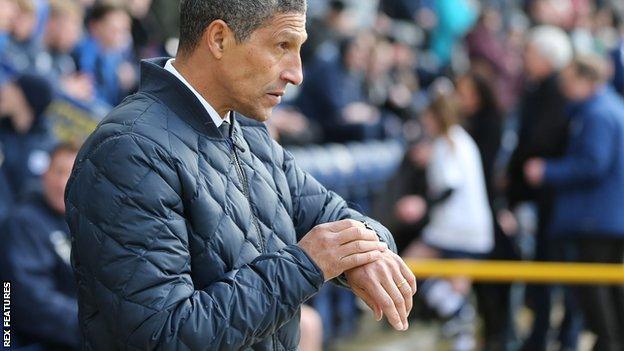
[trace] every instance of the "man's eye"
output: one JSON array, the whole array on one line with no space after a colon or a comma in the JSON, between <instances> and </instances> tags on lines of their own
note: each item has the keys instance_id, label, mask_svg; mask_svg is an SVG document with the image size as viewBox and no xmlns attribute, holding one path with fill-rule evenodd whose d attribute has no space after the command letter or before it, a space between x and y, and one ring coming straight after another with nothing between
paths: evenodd
<instances>
[{"instance_id":1,"label":"man's eye","mask_svg":"<svg viewBox=\"0 0 624 351\"><path fill-rule=\"evenodd\" d=\"M281 42L280 44L279 42L279 47L282 49L286 50L290 47L289 46L288 42Z\"/></svg>"}]
</instances>

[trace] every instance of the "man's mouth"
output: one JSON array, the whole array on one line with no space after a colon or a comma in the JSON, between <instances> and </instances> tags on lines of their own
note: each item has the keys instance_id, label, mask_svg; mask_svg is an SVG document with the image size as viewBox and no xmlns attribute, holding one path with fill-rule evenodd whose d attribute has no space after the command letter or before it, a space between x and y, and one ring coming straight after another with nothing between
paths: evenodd
<instances>
[{"instance_id":1,"label":"man's mouth","mask_svg":"<svg viewBox=\"0 0 624 351\"><path fill-rule=\"evenodd\" d=\"M281 101L281 99L284 94L283 92L273 92L269 93L266 93L274 104L275 105L279 104Z\"/></svg>"}]
</instances>

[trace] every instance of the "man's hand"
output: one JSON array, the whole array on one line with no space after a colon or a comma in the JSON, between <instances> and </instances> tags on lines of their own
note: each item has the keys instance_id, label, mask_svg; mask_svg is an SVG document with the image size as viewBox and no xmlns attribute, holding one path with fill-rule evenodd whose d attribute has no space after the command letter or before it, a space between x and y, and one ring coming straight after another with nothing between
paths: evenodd
<instances>
[{"instance_id":1,"label":"man's hand","mask_svg":"<svg viewBox=\"0 0 624 351\"><path fill-rule=\"evenodd\" d=\"M534 187L541 185L543 181L546 165L545 160L540 158L533 158L528 160L525 164L524 169L525 177L529 185L536 186Z\"/></svg>"},{"instance_id":2,"label":"man's hand","mask_svg":"<svg viewBox=\"0 0 624 351\"><path fill-rule=\"evenodd\" d=\"M323 272L325 281L332 279L350 269L376 261L382 257L382 253L388 249L387 244L380 242L375 232L365 228L363 223L348 219L316 226L299 241L298 245L307 253Z\"/></svg>"},{"instance_id":3,"label":"man's hand","mask_svg":"<svg viewBox=\"0 0 624 351\"><path fill-rule=\"evenodd\" d=\"M413 297L417 289L415 277L400 257L389 250L381 254L381 259L345 272L346 278L354 293L364 301L374 312L376 320L381 320L384 314L392 326L397 330L407 330L408 326L407 318L412 307Z\"/></svg>"}]
</instances>

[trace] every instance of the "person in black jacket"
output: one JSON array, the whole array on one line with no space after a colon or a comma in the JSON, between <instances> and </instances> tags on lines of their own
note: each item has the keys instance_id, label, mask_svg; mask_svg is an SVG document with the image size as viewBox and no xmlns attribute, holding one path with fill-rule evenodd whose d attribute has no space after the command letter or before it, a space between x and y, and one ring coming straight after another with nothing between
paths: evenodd
<instances>
[{"instance_id":1,"label":"person in black jacket","mask_svg":"<svg viewBox=\"0 0 624 351\"><path fill-rule=\"evenodd\" d=\"M535 249L534 260L539 261L552 260L552 253L547 226L552 216L554 196L553 190L528 186L524 174L524 165L532 157L555 158L562 156L567 144L569 121L565 111L566 101L559 87L558 77L560 72L572 59L572 48L567 34L558 28L549 26L535 27L530 33L525 51L524 63L527 79L525 90L520 102L518 144L509 161L507 197L509 209L513 209L523 202L534 202L537 207L537 229L535 235ZM547 336L550 327L551 287L544 285L530 285L527 290L527 295L532 304L535 315L532 331L524 346L524 350L546 350L548 341ZM566 318L562 335L565 345L574 348L578 334L578 327L570 327L568 333L566 325L574 326L574 323L568 324L570 320Z\"/></svg>"},{"instance_id":2,"label":"person in black jacket","mask_svg":"<svg viewBox=\"0 0 624 351\"><path fill-rule=\"evenodd\" d=\"M298 168L291 154L271 139L264 123L280 100L288 84L299 85L303 79L299 51L305 39L305 0L182 0L181 5L180 45L176 59L163 58L142 62L140 91L126 99L101 122L80 151L66 191L67 220L72 234L72 265L78 282L79 321L84 349L296 350L298 343L301 305L332 279L349 287L373 309L380 320L383 314L397 330L405 330L417 282L398 254L390 233L379 223L349 208L344 200Z\"/></svg>"},{"instance_id":3,"label":"person in black jacket","mask_svg":"<svg viewBox=\"0 0 624 351\"><path fill-rule=\"evenodd\" d=\"M30 74L23 74L0 87L0 142L3 146L4 162L1 169L12 193L12 197L18 200L27 196L29 192L35 191L40 188L40 178L49 165L49 153L57 143L45 117L45 112L52 100L53 92L50 83L42 76Z\"/></svg>"},{"instance_id":4,"label":"person in black jacket","mask_svg":"<svg viewBox=\"0 0 624 351\"><path fill-rule=\"evenodd\" d=\"M463 117L464 126L479 148L490 208L494 219L494 249L487 255L487 259L508 260L518 259L509 236L504 234L497 220L495 202L501 195L496 183L496 163L502 139L503 117L500 105L489 80L483 75L473 72L468 72L457 80L457 92ZM479 283L474 285L478 301L478 306L484 322L485 350L504 350L513 333L510 301L511 284L507 283L491 284Z\"/></svg>"},{"instance_id":5,"label":"person in black jacket","mask_svg":"<svg viewBox=\"0 0 624 351\"><path fill-rule=\"evenodd\" d=\"M22 347L29 346L44 350L56 350L79 349L79 336L75 280L70 265L70 247L69 229L64 219L64 190L78 149L61 143L52 153L50 166L42 178L44 192L21 203L12 211L9 219L0 234L1 238L0 257L2 279L11 283L12 297L12 329L14 333L11 347Z\"/></svg>"}]
</instances>

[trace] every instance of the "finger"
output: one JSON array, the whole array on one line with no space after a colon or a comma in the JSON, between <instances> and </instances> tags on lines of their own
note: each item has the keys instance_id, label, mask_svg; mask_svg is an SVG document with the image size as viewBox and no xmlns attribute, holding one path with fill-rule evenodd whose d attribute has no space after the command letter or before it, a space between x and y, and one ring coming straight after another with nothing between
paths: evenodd
<instances>
[{"instance_id":1,"label":"finger","mask_svg":"<svg viewBox=\"0 0 624 351\"><path fill-rule=\"evenodd\" d=\"M394 281L398 278L400 279L398 282L401 282L403 278L399 273L399 275L389 272L381 282L382 285L386 292L391 298L395 309L398 314L403 327L403 328L397 330L406 330L408 326L407 316L408 312L406 306L406 302L410 301L411 304L411 291L406 300L406 297L400 290L397 286L397 282ZM404 284L402 287L406 286Z\"/></svg>"},{"instance_id":2,"label":"finger","mask_svg":"<svg viewBox=\"0 0 624 351\"><path fill-rule=\"evenodd\" d=\"M377 250L382 252L387 251L388 247L386 243L373 241L359 240L355 240L342 245L338 248L340 257L345 257L357 253L369 252L370 251Z\"/></svg>"},{"instance_id":3,"label":"finger","mask_svg":"<svg viewBox=\"0 0 624 351\"><path fill-rule=\"evenodd\" d=\"M411 294L414 295L417 291L417 283L416 278L412 272L400 256L396 256L398 262L401 273L404 279L406 279L409 286L411 290Z\"/></svg>"},{"instance_id":4,"label":"finger","mask_svg":"<svg viewBox=\"0 0 624 351\"><path fill-rule=\"evenodd\" d=\"M338 237L339 244L342 244L357 240L379 241L379 238L375 232L371 230L364 227L351 227L337 233Z\"/></svg>"},{"instance_id":5,"label":"finger","mask_svg":"<svg viewBox=\"0 0 624 351\"><path fill-rule=\"evenodd\" d=\"M395 281L401 293L403 294L406 308L406 314L408 317L410 313L413 306L413 295L415 294L416 286L416 282L415 278L413 274L398 255L393 255L395 259L394 267L392 267L394 276L395 276Z\"/></svg>"},{"instance_id":6,"label":"finger","mask_svg":"<svg viewBox=\"0 0 624 351\"><path fill-rule=\"evenodd\" d=\"M345 220L341 220L333 222L326 223L327 229L329 230L337 233L350 228L355 227L359 227L363 228L366 226L361 222L356 220L350 219L343 219Z\"/></svg>"},{"instance_id":7,"label":"finger","mask_svg":"<svg viewBox=\"0 0 624 351\"><path fill-rule=\"evenodd\" d=\"M342 272L364 265L375 261L381 258L382 253L378 250L374 250L366 252L353 254L343 257L339 260L340 268Z\"/></svg>"},{"instance_id":8,"label":"finger","mask_svg":"<svg viewBox=\"0 0 624 351\"><path fill-rule=\"evenodd\" d=\"M374 299L372 298L370 294L363 289L358 287L352 287L354 293L364 301L374 314L374 317L376 321L380 321L383 317L383 313L380 307L376 304Z\"/></svg>"},{"instance_id":9,"label":"finger","mask_svg":"<svg viewBox=\"0 0 624 351\"><path fill-rule=\"evenodd\" d=\"M394 329L401 331L405 328L402 321L403 319L399 313L395 304L393 297L388 294L387 290L393 291L390 289L386 289L382 284L378 283L375 286L373 293L375 300L380 306L389 323L393 326ZM404 300L395 285L396 293L399 297L399 301ZM390 284L394 285L393 283Z\"/></svg>"}]
</instances>

